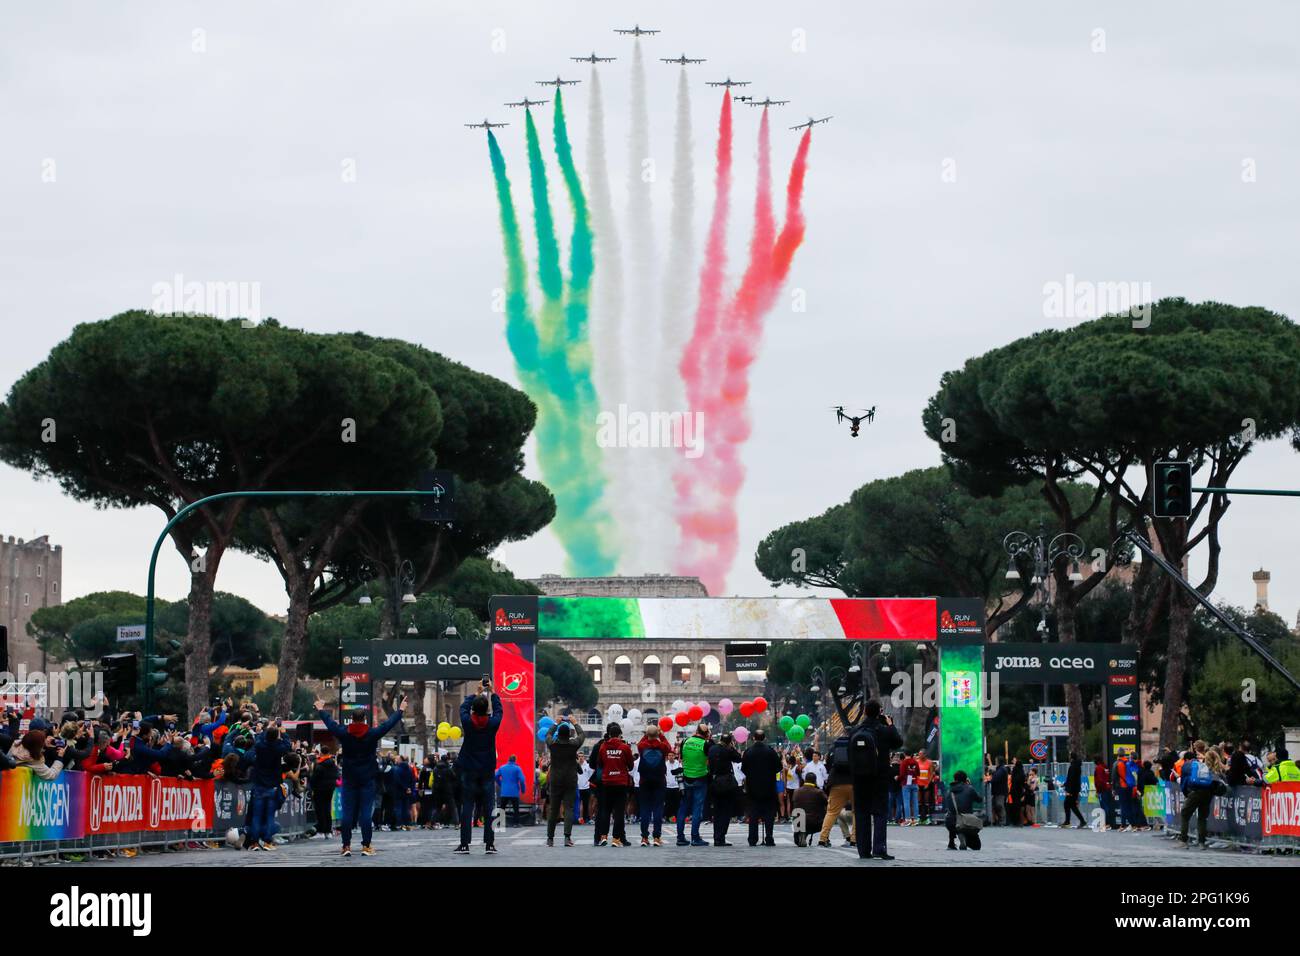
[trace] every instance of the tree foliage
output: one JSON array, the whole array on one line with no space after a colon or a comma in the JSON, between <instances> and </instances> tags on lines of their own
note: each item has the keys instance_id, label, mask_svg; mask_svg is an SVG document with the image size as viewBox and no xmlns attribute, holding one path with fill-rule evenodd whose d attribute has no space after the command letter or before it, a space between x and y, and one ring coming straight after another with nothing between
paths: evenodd
<instances>
[{"instance_id":1,"label":"tree foliage","mask_svg":"<svg viewBox=\"0 0 1300 956\"><path fill-rule=\"evenodd\" d=\"M588 670L571 654L554 644L539 642L535 645L537 655L535 665L538 678L538 703L553 699L561 701L572 708L584 711L596 704L598 692ZM544 686L543 677L549 684Z\"/></svg>"}]
</instances>

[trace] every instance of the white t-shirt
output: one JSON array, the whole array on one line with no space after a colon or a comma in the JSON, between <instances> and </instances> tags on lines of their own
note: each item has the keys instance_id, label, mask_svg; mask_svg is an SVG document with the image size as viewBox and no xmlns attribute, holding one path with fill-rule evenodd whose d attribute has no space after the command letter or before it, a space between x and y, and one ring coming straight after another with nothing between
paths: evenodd
<instances>
[{"instance_id":1,"label":"white t-shirt","mask_svg":"<svg viewBox=\"0 0 1300 956\"><path fill-rule=\"evenodd\" d=\"M578 774L578 788L580 791L589 790L589 784L593 771L590 764L584 763L580 768Z\"/></svg>"},{"instance_id":2,"label":"white t-shirt","mask_svg":"<svg viewBox=\"0 0 1300 956\"><path fill-rule=\"evenodd\" d=\"M816 775L817 786L822 789L826 783L828 772L823 761L808 761L803 768L803 774L812 773Z\"/></svg>"},{"instance_id":3,"label":"white t-shirt","mask_svg":"<svg viewBox=\"0 0 1300 956\"><path fill-rule=\"evenodd\" d=\"M673 771L681 766L680 761L675 758L670 758L665 762L666 776L666 789L677 789L679 785L678 778L674 775Z\"/></svg>"}]
</instances>

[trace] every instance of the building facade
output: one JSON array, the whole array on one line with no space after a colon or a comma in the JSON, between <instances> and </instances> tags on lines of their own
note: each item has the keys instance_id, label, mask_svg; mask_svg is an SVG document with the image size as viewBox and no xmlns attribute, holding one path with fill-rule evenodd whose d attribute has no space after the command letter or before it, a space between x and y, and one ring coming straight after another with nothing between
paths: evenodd
<instances>
[{"instance_id":1,"label":"building facade","mask_svg":"<svg viewBox=\"0 0 1300 956\"><path fill-rule=\"evenodd\" d=\"M0 539L0 574L3 578L0 588L0 624L7 628L8 671L16 673L23 669L44 672L55 662L46 660L46 656L27 632L27 625L36 609L62 604L62 545L51 545L47 535L26 542L11 535Z\"/></svg>"},{"instance_id":2,"label":"building facade","mask_svg":"<svg viewBox=\"0 0 1300 956\"><path fill-rule=\"evenodd\" d=\"M715 705L722 697L739 701L761 694L765 679L762 672L737 673L725 671L725 640L672 643L641 640L596 640L554 641L588 670L599 693L599 700L583 719L584 730L597 733L604 730L604 715L612 704L642 711L648 723L672 714L671 704L678 698L693 703L704 699ZM697 577L660 574L619 577L570 578L550 573L528 581L548 596L679 598L707 598L707 590Z\"/></svg>"}]
</instances>

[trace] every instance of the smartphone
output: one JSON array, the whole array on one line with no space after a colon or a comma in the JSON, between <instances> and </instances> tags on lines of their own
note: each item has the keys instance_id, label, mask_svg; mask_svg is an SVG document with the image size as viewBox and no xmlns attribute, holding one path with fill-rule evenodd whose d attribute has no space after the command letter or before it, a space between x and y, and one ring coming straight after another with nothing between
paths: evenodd
<instances>
[{"instance_id":1,"label":"smartphone","mask_svg":"<svg viewBox=\"0 0 1300 956\"><path fill-rule=\"evenodd\" d=\"M491 674L484 673L481 679L482 683L487 684L491 682Z\"/></svg>"},{"instance_id":2,"label":"smartphone","mask_svg":"<svg viewBox=\"0 0 1300 956\"><path fill-rule=\"evenodd\" d=\"M138 730L140 727L140 720L132 720L132 728Z\"/></svg>"}]
</instances>

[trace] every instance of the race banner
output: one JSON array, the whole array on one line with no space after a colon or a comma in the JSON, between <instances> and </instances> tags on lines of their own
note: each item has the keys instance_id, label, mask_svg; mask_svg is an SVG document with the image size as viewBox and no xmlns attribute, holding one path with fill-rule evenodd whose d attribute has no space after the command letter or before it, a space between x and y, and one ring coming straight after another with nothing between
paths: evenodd
<instances>
[{"instance_id":1,"label":"race banner","mask_svg":"<svg viewBox=\"0 0 1300 956\"><path fill-rule=\"evenodd\" d=\"M213 780L187 780L147 775L112 774L90 776L86 784L84 835L149 831L208 830L214 817ZM86 777L76 772L61 776Z\"/></svg>"},{"instance_id":2,"label":"race banner","mask_svg":"<svg viewBox=\"0 0 1300 956\"><path fill-rule=\"evenodd\" d=\"M1300 838L1300 782L1280 782L1263 787L1263 835Z\"/></svg>"},{"instance_id":3,"label":"race banner","mask_svg":"<svg viewBox=\"0 0 1300 956\"><path fill-rule=\"evenodd\" d=\"M247 825L252 789L250 784L218 781L214 789L213 829L222 835L232 827L242 829ZM288 835L301 833L305 831L310 809L308 798L304 795L289 794L277 810L275 818L280 833Z\"/></svg>"},{"instance_id":4,"label":"race banner","mask_svg":"<svg viewBox=\"0 0 1300 956\"><path fill-rule=\"evenodd\" d=\"M495 643L493 647L493 683L503 707L503 718L496 739L497 764L504 764L513 753L525 775L525 787L521 802L530 803L535 799L534 780L535 713L534 708L535 662L535 644Z\"/></svg>"},{"instance_id":5,"label":"race banner","mask_svg":"<svg viewBox=\"0 0 1300 956\"><path fill-rule=\"evenodd\" d=\"M77 839L85 836L87 782L85 773L66 772L51 780L40 780L29 768L20 767L0 773L0 842Z\"/></svg>"}]
</instances>

